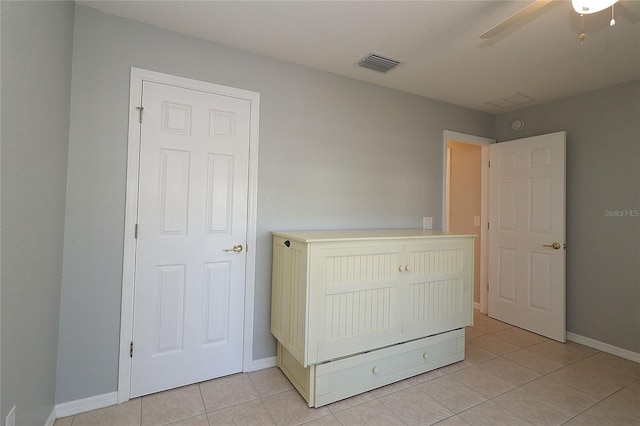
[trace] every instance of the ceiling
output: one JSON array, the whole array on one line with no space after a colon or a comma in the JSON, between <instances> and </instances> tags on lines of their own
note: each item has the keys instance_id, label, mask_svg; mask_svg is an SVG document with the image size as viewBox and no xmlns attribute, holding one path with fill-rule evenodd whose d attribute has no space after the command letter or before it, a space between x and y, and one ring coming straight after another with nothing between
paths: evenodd
<instances>
[{"instance_id":1,"label":"ceiling","mask_svg":"<svg viewBox=\"0 0 640 426\"><path fill-rule=\"evenodd\" d=\"M610 28L611 9L584 16L585 42L582 46L577 36L582 32L580 16L572 9L570 1L553 1L497 36L487 40L479 39L481 34L528 5L531 1L395 1L81 1L77 3L105 12L240 49L387 87L495 114L504 113L640 78L640 0L621 0L616 7L616 25ZM358 61L371 52L403 62L400 66L384 74L357 66ZM496 98L507 97L516 93L523 94L533 99L525 102L498 107L485 103Z\"/></svg>"}]
</instances>

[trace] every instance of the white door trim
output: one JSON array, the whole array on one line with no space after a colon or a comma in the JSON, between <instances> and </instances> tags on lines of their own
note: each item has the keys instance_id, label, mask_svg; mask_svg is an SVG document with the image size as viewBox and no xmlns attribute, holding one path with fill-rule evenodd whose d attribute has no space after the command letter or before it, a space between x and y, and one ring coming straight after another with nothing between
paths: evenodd
<instances>
[{"instance_id":1,"label":"white door trim","mask_svg":"<svg viewBox=\"0 0 640 426\"><path fill-rule=\"evenodd\" d=\"M131 359L129 351L133 328L135 257L135 228L137 213L140 131L139 116L136 107L141 106L142 82L147 81L238 98L250 101L250 108L249 175L246 267L244 327L243 372L251 367L252 362L256 256L258 165L259 127L259 109L260 97L259 93L145 70L131 67L127 167L127 185L126 190L123 269L118 384L117 399L119 404L130 400Z\"/></svg>"},{"instance_id":2,"label":"white door trim","mask_svg":"<svg viewBox=\"0 0 640 426\"><path fill-rule=\"evenodd\" d=\"M449 202L448 197L449 165L447 152L449 140L454 140L460 142L482 146L481 160L482 164L481 173L481 218L480 237L481 241L480 258L480 312L487 314L487 293L488 253L487 237L488 207L487 203L488 197L488 146L496 142L496 140L473 135L465 134L453 131L445 130L443 137L443 180L442 227L443 231L448 229L448 222L447 207Z\"/></svg>"}]
</instances>

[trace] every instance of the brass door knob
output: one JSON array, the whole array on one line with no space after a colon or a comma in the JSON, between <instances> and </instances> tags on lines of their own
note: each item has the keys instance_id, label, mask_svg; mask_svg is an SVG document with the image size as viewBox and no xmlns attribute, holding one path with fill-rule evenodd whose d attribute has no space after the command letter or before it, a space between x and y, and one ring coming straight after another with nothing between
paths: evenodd
<instances>
[{"instance_id":1,"label":"brass door knob","mask_svg":"<svg viewBox=\"0 0 640 426\"><path fill-rule=\"evenodd\" d=\"M561 244L557 242L553 242L552 244L546 244L542 246L545 247L550 247L556 250L557 250L561 248Z\"/></svg>"},{"instance_id":2,"label":"brass door knob","mask_svg":"<svg viewBox=\"0 0 640 426\"><path fill-rule=\"evenodd\" d=\"M234 252L239 253L243 251L243 246L240 244L236 245L233 248L229 249L223 249L224 252Z\"/></svg>"}]
</instances>

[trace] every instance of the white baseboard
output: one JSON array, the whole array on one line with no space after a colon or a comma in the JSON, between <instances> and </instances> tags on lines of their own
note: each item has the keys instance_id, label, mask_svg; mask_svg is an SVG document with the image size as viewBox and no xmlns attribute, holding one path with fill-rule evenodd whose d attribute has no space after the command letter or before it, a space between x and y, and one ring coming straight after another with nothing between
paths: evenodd
<instances>
[{"instance_id":1,"label":"white baseboard","mask_svg":"<svg viewBox=\"0 0 640 426\"><path fill-rule=\"evenodd\" d=\"M117 391L105 394L91 397L79 400L58 404L55 407L55 416L58 418L66 417L93 410L110 406L117 404Z\"/></svg>"},{"instance_id":2,"label":"white baseboard","mask_svg":"<svg viewBox=\"0 0 640 426\"><path fill-rule=\"evenodd\" d=\"M602 342L567 331L566 336L567 340L605 352L623 358L640 363L640 353L635 352L621 348Z\"/></svg>"},{"instance_id":3,"label":"white baseboard","mask_svg":"<svg viewBox=\"0 0 640 426\"><path fill-rule=\"evenodd\" d=\"M274 356L257 360L253 360L249 365L245 365L244 372L250 372L268 368L275 367L276 365L276 357Z\"/></svg>"},{"instance_id":4,"label":"white baseboard","mask_svg":"<svg viewBox=\"0 0 640 426\"><path fill-rule=\"evenodd\" d=\"M54 426L54 425L56 418L56 411L55 407L54 407L51 412L44 425L45 426Z\"/></svg>"},{"instance_id":5,"label":"white baseboard","mask_svg":"<svg viewBox=\"0 0 640 426\"><path fill-rule=\"evenodd\" d=\"M476 302L473 302L473 308L480 311L481 310L481 306L480 303Z\"/></svg>"}]
</instances>

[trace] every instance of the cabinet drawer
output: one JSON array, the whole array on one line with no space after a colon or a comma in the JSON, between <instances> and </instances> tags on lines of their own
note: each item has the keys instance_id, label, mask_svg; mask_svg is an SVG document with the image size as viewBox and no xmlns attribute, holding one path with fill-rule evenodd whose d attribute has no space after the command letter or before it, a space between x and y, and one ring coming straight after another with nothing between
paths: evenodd
<instances>
[{"instance_id":1,"label":"cabinet drawer","mask_svg":"<svg viewBox=\"0 0 640 426\"><path fill-rule=\"evenodd\" d=\"M316 366L315 403L316 407L388 384L459 361L464 360L464 330L460 329L433 336L325 363Z\"/></svg>"}]
</instances>

